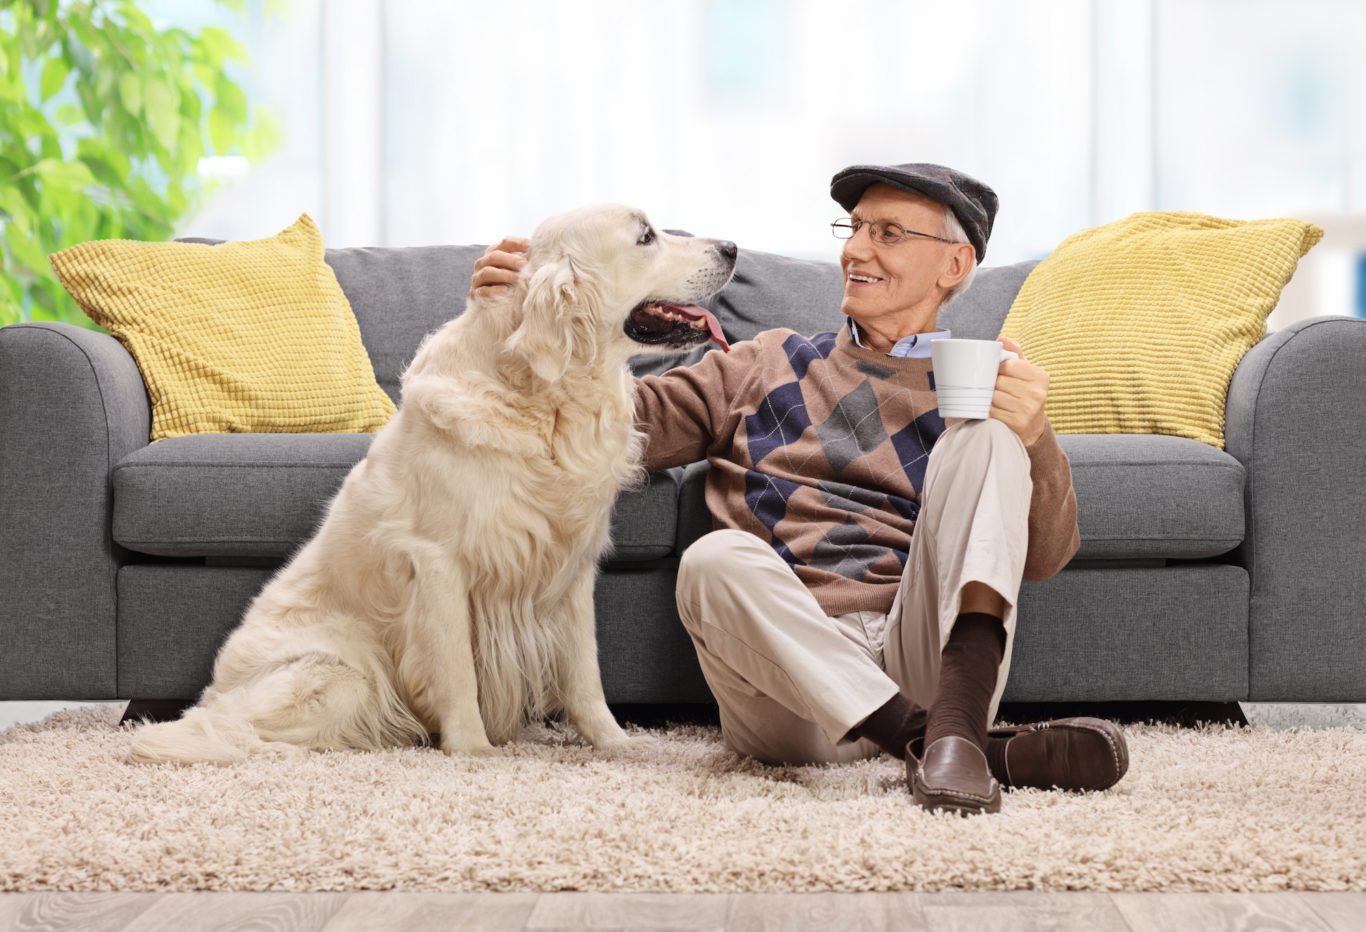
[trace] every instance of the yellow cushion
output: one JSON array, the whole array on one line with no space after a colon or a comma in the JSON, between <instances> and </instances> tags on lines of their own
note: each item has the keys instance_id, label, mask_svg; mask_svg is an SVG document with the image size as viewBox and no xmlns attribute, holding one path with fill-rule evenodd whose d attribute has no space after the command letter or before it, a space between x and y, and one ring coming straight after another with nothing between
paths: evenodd
<instances>
[{"instance_id":1,"label":"yellow cushion","mask_svg":"<svg viewBox=\"0 0 1366 932\"><path fill-rule=\"evenodd\" d=\"M48 257L63 285L85 312L129 349L143 376L152 406L152 440L202 433L247 432L368 432L380 429L396 408L377 383L352 310L330 267L325 262L321 232L305 213L292 226L270 238L213 245L106 240L83 243Z\"/></svg>"},{"instance_id":2,"label":"yellow cushion","mask_svg":"<svg viewBox=\"0 0 1366 932\"><path fill-rule=\"evenodd\" d=\"M1222 448L1225 401L1232 374L1243 355L1265 335L1265 323L1301 257L1324 235L1321 228L1295 219L1237 221L1191 212L1145 212L1068 237L1029 274L1008 314L1001 333L1019 342L1027 359L1051 375L1045 411L1057 433L1148 433L1188 437Z\"/></svg>"}]
</instances>

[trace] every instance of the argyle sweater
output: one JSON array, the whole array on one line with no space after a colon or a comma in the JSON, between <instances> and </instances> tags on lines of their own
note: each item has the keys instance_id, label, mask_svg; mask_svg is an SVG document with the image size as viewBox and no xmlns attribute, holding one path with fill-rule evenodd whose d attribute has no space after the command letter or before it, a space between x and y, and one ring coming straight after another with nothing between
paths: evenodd
<instances>
[{"instance_id":1,"label":"argyle sweater","mask_svg":"<svg viewBox=\"0 0 1366 932\"><path fill-rule=\"evenodd\" d=\"M643 463L651 472L706 459L711 466L704 494L715 528L738 528L763 538L788 563L828 616L863 610L889 612L907 560L930 450L946 428L936 406L931 358L896 358L854 343L846 326L836 331L807 337L785 328L769 330L733 346L731 353L709 352L695 365L636 379L635 420L647 437ZM1075 555L1080 543L1069 461L1048 422L1043 433L1029 448L1033 489L1030 505L1025 580L1043 580L1055 574Z\"/></svg>"}]
</instances>

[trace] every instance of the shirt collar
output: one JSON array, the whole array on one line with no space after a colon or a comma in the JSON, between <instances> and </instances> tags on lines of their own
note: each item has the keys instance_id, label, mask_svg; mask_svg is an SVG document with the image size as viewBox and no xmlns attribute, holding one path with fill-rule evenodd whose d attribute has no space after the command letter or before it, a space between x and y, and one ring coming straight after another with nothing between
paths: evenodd
<instances>
[{"instance_id":1,"label":"shirt collar","mask_svg":"<svg viewBox=\"0 0 1366 932\"><path fill-rule=\"evenodd\" d=\"M951 337L951 330L945 329L932 332L915 334L910 335L899 340L886 355L901 358L926 358L930 356L930 344L932 340ZM855 344L862 348L866 348L861 342L856 324L852 317L846 317L851 338Z\"/></svg>"}]
</instances>

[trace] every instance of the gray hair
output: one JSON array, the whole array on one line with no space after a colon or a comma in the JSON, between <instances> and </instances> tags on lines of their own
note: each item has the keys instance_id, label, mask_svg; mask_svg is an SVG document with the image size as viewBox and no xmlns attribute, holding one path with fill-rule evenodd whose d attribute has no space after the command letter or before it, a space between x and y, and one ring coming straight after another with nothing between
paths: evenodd
<instances>
[{"instance_id":1,"label":"gray hair","mask_svg":"<svg viewBox=\"0 0 1366 932\"><path fill-rule=\"evenodd\" d=\"M945 205L944 210L945 217L942 237L954 243L966 243L970 242L963 227L951 208ZM978 265L974 248L968 274L947 293L943 303L947 304L967 290L973 282L977 273Z\"/></svg>"}]
</instances>

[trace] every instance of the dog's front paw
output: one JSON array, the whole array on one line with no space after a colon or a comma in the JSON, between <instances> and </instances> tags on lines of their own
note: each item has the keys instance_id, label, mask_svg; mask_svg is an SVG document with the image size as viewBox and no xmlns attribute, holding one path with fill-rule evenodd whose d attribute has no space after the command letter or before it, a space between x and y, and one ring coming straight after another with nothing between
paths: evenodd
<instances>
[{"instance_id":1,"label":"dog's front paw","mask_svg":"<svg viewBox=\"0 0 1366 932\"><path fill-rule=\"evenodd\" d=\"M625 735L617 739L595 745L595 750L602 756L626 758L656 756L662 749L662 744L655 736L647 734Z\"/></svg>"},{"instance_id":2,"label":"dog's front paw","mask_svg":"<svg viewBox=\"0 0 1366 932\"><path fill-rule=\"evenodd\" d=\"M259 746L259 752L262 756L266 756L285 761L300 761L310 756L309 749L286 742L276 741L263 741Z\"/></svg>"},{"instance_id":3,"label":"dog's front paw","mask_svg":"<svg viewBox=\"0 0 1366 932\"><path fill-rule=\"evenodd\" d=\"M484 738L476 739L465 739L453 738L449 740L443 735L439 745L443 753L450 755L465 755L475 757L489 757L498 755L501 751Z\"/></svg>"}]
</instances>

